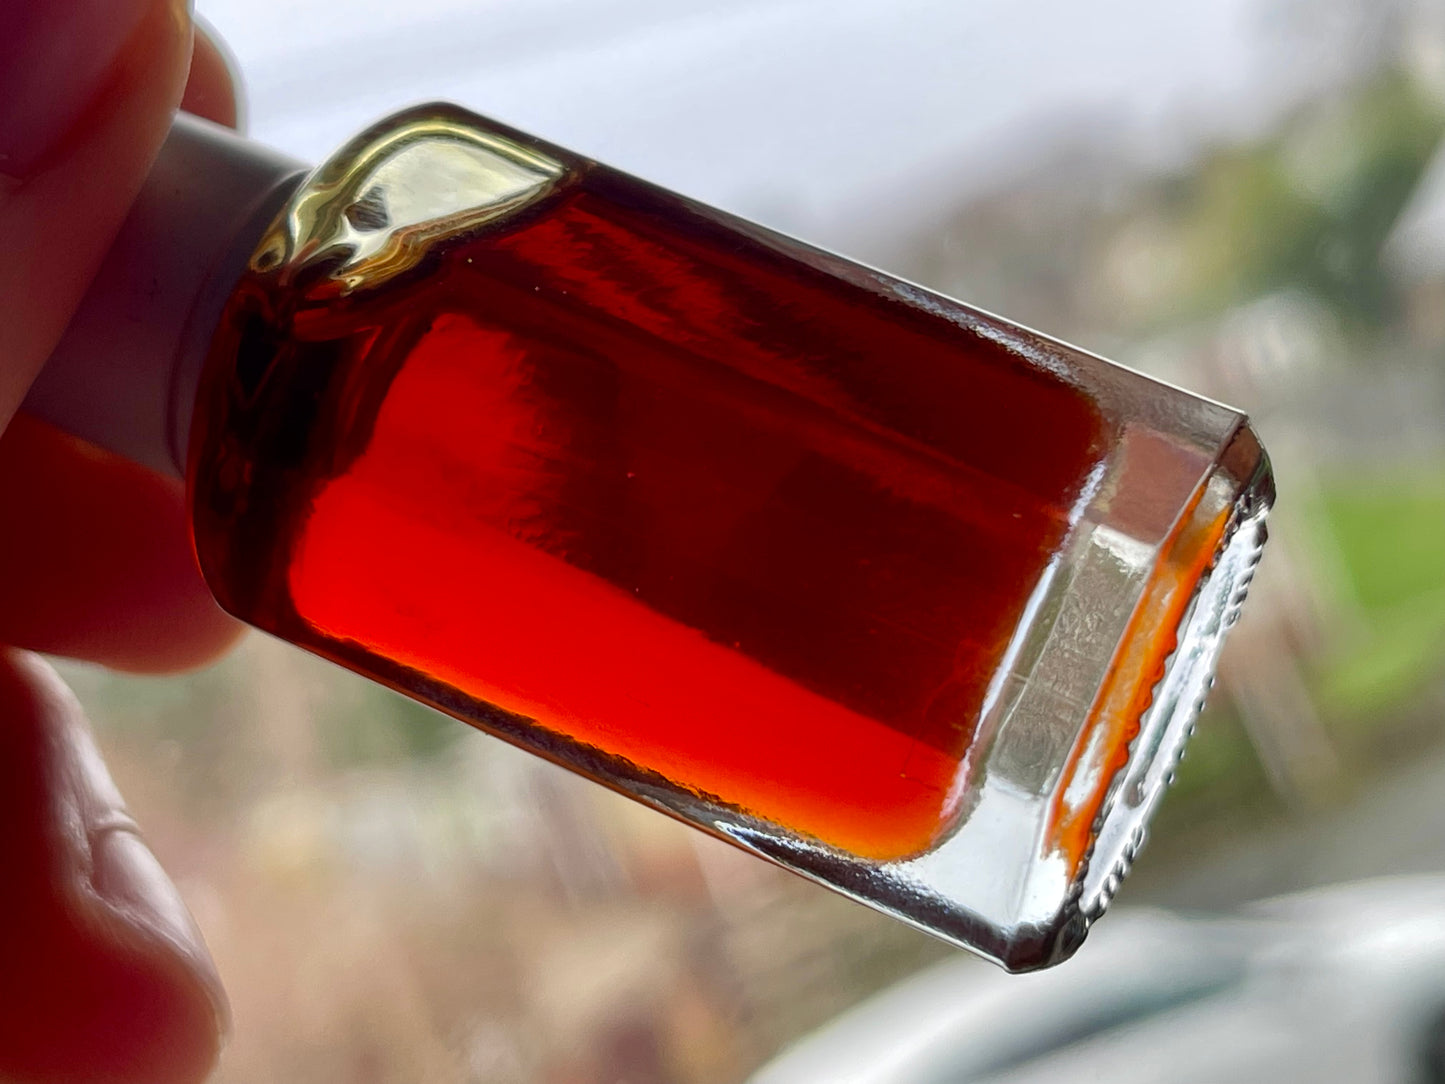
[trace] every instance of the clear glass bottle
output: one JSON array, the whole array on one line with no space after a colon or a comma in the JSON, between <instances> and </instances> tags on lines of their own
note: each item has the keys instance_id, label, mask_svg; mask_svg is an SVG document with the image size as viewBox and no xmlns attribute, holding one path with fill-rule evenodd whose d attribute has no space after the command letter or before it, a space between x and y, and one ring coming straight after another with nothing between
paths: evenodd
<instances>
[{"instance_id":1,"label":"clear glass bottle","mask_svg":"<svg viewBox=\"0 0 1445 1084\"><path fill-rule=\"evenodd\" d=\"M1066 958L1118 887L1195 717L1258 556L1272 490L1267 460L1244 416L963 305L682 198L449 105L414 108L372 127L293 188L274 167L256 209L227 251L249 253L241 276L219 256L176 333L165 426L174 447L194 408L186 460L197 555L218 601L237 617L1011 968L1028 969ZM42 414L69 394L60 375L37 398Z\"/></svg>"}]
</instances>

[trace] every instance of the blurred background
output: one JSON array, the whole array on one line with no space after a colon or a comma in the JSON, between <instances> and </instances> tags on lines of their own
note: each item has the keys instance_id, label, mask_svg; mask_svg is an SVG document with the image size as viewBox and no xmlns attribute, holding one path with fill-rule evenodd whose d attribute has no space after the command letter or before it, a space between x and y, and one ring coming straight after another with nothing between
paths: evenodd
<instances>
[{"instance_id":1,"label":"blurred background","mask_svg":"<svg viewBox=\"0 0 1445 1084\"><path fill-rule=\"evenodd\" d=\"M1284 1064L1315 1080L1445 1080L1445 898L1432 878L1321 892L1253 909L1248 901L1385 874L1445 872L1445 4L1432 0L1225 0L1186 6L1139 0L472 0L198 0L199 11L231 42L249 90L251 134L313 161L381 113L440 96L1251 411L1275 461L1281 497L1266 558L1210 706L1144 856L1115 906L1232 916L1111 915L1075 963L1039 979L1013 980L898 925L258 634L211 671L180 679L133 679L69 665L123 789L201 923L232 992L236 1030L218 1081L636 1084L802 1081L1120 1080L1105 1066L1189 1064L1202 1080L1292 1079ZM976 1026L1006 1004L1014 1038ZM1347 1034L1359 1056L1309 1060ZM1246 1031L1279 1055L1266 1077ZM974 1006L952 1020L929 1017L928 1006Z\"/></svg>"}]
</instances>

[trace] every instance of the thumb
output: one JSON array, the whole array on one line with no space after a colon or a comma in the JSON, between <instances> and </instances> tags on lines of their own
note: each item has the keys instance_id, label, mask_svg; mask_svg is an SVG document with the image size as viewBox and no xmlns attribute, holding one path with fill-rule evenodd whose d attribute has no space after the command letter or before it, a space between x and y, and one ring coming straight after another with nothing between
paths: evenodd
<instances>
[{"instance_id":1,"label":"thumb","mask_svg":"<svg viewBox=\"0 0 1445 1084\"><path fill-rule=\"evenodd\" d=\"M180 898L139 835L101 761L75 698L50 668L33 655L0 648L0 882L6 886L0 897L0 1080L122 1084L191 1084L204 1079L217 1057L226 1014L224 996L203 943Z\"/></svg>"},{"instance_id":2,"label":"thumb","mask_svg":"<svg viewBox=\"0 0 1445 1084\"><path fill-rule=\"evenodd\" d=\"M135 196L169 126L171 114L181 96L190 55L190 19L184 0L5 0L0 5L0 292L7 318L0 322L0 430L8 423L33 378L55 345Z\"/></svg>"}]
</instances>

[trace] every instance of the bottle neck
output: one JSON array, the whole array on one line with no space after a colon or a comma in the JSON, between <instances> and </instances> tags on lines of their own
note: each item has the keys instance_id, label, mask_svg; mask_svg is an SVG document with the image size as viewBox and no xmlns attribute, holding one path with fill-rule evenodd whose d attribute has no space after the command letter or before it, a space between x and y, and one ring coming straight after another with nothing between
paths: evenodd
<instances>
[{"instance_id":1,"label":"bottle neck","mask_svg":"<svg viewBox=\"0 0 1445 1084\"><path fill-rule=\"evenodd\" d=\"M30 390L21 409L68 432L163 473L184 476L186 448L200 370L223 307L261 237L307 170L304 165L204 120L180 113L137 199L60 342Z\"/></svg>"}]
</instances>

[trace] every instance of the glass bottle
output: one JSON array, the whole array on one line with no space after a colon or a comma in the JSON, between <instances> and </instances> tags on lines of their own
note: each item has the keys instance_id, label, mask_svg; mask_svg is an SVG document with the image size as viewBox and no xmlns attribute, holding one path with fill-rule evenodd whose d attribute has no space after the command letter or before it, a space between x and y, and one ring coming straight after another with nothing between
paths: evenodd
<instances>
[{"instance_id":1,"label":"glass bottle","mask_svg":"<svg viewBox=\"0 0 1445 1084\"><path fill-rule=\"evenodd\" d=\"M185 465L198 560L218 601L243 620L1017 971L1054 963L1074 951L1127 870L1197 712L1259 554L1272 488L1267 459L1243 415L925 290L690 201L450 105L428 105L383 120L303 179L292 165L190 122L179 124L157 175L217 177L235 193L192 197L198 227L174 209L175 184L137 208L111 264L26 407L156 466ZM76 368L113 317L114 282L144 283L149 259L177 295L142 325L135 360L111 375L153 420L75 404Z\"/></svg>"}]
</instances>

